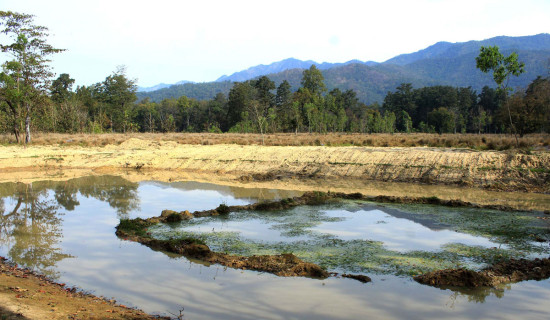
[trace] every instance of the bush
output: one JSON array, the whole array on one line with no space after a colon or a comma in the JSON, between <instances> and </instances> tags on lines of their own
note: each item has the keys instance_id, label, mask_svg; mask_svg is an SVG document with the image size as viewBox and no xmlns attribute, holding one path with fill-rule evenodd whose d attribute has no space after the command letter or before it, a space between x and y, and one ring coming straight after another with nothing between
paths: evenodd
<instances>
[{"instance_id":1,"label":"bush","mask_svg":"<svg viewBox=\"0 0 550 320\"><path fill-rule=\"evenodd\" d=\"M181 214L177 213L171 213L171 214L167 216L166 221L169 222L179 222L183 220L183 216Z\"/></svg>"},{"instance_id":2,"label":"bush","mask_svg":"<svg viewBox=\"0 0 550 320\"><path fill-rule=\"evenodd\" d=\"M230 213L230 208L225 203L221 203L216 209L217 213L221 215L226 215Z\"/></svg>"}]
</instances>

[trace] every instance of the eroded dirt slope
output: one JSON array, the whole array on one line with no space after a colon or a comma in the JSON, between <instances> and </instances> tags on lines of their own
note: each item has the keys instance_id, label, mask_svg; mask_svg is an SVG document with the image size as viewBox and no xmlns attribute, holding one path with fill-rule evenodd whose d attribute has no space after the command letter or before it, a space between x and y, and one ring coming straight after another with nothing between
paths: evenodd
<instances>
[{"instance_id":1,"label":"eroded dirt slope","mask_svg":"<svg viewBox=\"0 0 550 320\"><path fill-rule=\"evenodd\" d=\"M536 152L531 154L491 151L480 152L465 149L405 148L341 147L307 146L295 147L223 145L182 145L172 141L160 142L133 138L118 145L108 145L104 147L88 147L32 146L25 148L18 146L0 146L0 170L7 172L16 168L37 168L41 170L55 168L118 169L122 168L153 169L230 174L245 180L283 179L288 177L313 178L351 178L381 181L458 185L492 188L496 190L550 192L550 152Z\"/></svg>"}]
</instances>

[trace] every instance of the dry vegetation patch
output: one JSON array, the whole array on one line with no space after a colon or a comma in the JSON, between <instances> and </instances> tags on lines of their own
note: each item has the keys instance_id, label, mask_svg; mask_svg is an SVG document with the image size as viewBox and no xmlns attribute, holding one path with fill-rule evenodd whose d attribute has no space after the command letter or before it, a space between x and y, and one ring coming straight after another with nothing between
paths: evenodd
<instances>
[{"instance_id":1,"label":"dry vegetation patch","mask_svg":"<svg viewBox=\"0 0 550 320\"><path fill-rule=\"evenodd\" d=\"M338 134L278 133L264 135L264 144L268 146L361 146L380 147L415 147L422 146L442 148L469 148L479 150L508 150L517 148L515 139L512 135L494 134L431 134L421 133L405 134L401 133L391 134ZM135 138L156 141L171 141L181 144L208 145L223 144L252 145L262 145L262 138L261 134L215 133L141 133L73 134L35 133L32 145L64 145L93 146L118 145L131 138ZM519 149L526 150L550 150L550 134L531 134L519 138ZM0 135L0 144L10 144L15 143L14 137L8 134Z\"/></svg>"}]
</instances>

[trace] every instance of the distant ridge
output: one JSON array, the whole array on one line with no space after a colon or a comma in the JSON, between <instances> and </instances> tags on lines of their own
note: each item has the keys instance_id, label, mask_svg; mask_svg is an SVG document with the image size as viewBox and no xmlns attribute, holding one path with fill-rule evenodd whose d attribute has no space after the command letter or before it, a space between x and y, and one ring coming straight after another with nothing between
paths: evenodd
<instances>
[{"instance_id":1,"label":"distant ridge","mask_svg":"<svg viewBox=\"0 0 550 320\"><path fill-rule=\"evenodd\" d=\"M158 90L162 89L167 88L173 85L177 85L189 83L195 83L191 81L182 80L174 84L169 84L161 83L151 87L138 87L137 92L149 92Z\"/></svg>"},{"instance_id":2,"label":"distant ridge","mask_svg":"<svg viewBox=\"0 0 550 320\"><path fill-rule=\"evenodd\" d=\"M550 34L545 33L536 35L516 37L500 36L480 41L473 41L453 43L445 42L439 42L420 51L408 54L399 55L384 62L384 64L389 64L406 65L420 60L440 58L453 58L472 53L478 54L480 46L498 46L501 51L536 50L546 50L550 49Z\"/></svg>"},{"instance_id":3,"label":"distant ridge","mask_svg":"<svg viewBox=\"0 0 550 320\"><path fill-rule=\"evenodd\" d=\"M393 91L400 83L410 83L416 88L435 85L445 85L465 87L471 87L479 92L484 85L495 87L491 75L480 72L475 65L475 59L481 46L497 45L506 56L513 51L518 53L520 61L524 61L526 72L519 77L510 79L510 88L524 88L538 76L550 77L550 34L539 34L532 36L512 37L502 36L480 41L471 41L459 43L439 42L420 51L397 56L381 63L353 60L343 63L317 63L311 60L305 61L292 58L266 65L256 66L229 76L220 77L217 81L205 83L175 85L155 91L138 93L138 99L148 97L153 101L160 101L166 98L176 98L182 95L197 99L211 99L218 93L228 94L233 82L250 80L265 75L278 84L285 80L289 81L294 91L299 87L303 69L309 68L313 63L322 71L328 89L355 90L360 101L368 104L376 102L381 103L388 91Z\"/></svg>"},{"instance_id":4,"label":"distant ridge","mask_svg":"<svg viewBox=\"0 0 550 320\"><path fill-rule=\"evenodd\" d=\"M311 65L315 65L318 69L323 70L345 65L358 63L368 65L373 65L378 63L371 61L363 62L359 60L352 60L342 63L330 63L326 62L320 63L310 60L304 61L293 58L289 58L284 60L272 63L268 65L260 65L252 67L242 71L236 72L229 76L226 75L222 76L216 80L217 82L226 81L240 82L249 80L264 75L278 73L286 70L297 69L308 69Z\"/></svg>"}]
</instances>

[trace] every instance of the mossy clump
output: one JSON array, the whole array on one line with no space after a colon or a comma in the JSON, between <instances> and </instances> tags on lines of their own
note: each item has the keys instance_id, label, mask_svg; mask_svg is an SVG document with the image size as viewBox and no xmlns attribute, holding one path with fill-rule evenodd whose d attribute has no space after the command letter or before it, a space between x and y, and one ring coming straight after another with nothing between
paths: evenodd
<instances>
[{"instance_id":1,"label":"mossy clump","mask_svg":"<svg viewBox=\"0 0 550 320\"><path fill-rule=\"evenodd\" d=\"M431 197L426 197L422 198L427 202L425 203L432 204L439 204L441 203L441 199L440 199L436 196L429 196Z\"/></svg>"},{"instance_id":2,"label":"mossy clump","mask_svg":"<svg viewBox=\"0 0 550 320\"><path fill-rule=\"evenodd\" d=\"M230 212L231 211L229 206L228 206L224 203L222 203L215 209L218 214L223 215L228 215Z\"/></svg>"},{"instance_id":3,"label":"mossy clump","mask_svg":"<svg viewBox=\"0 0 550 320\"><path fill-rule=\"evenodd\" d=\"M183 220L184 219L182 215L176 212L175 212L173 213L172 213L166 217L166 222L172 223L177 222L179 222Z\"/></svg>"},{"instance_id":4,"label":"mossy clump","mask_svg":"<svg viewBox=\"0 0 550 320\"><path fill-rule=\"evenodd\" d=\"M152 225L152 223L146 220L140 219L142 218L139 218L135 219L121 219L119 225L117 226L117 230L122 231L139 236L147 236L147 228Z\"/></svg>"},{"instance_id":5,"label":"mossy clump","mask_svg":"<svg viewBox=\"0 0 550 320\"><path fill-rule=\"evenodd\" d=\"M182 244L189 245L193 244L206 245L206 243L204 240L197 238L189 237L186 237L182 238L173 239L165 240L169 243L174 244Z\"/></svg>"},{"instance_id":6,"label":"mossy clump","mask_svg":"<svg viewBox=\"0 0 550 320\"><path fill-rule=\"evenodd\" d=\"M308 193L307 193L302 197L305 197L307 206L308 205L319 205L327 203L327 201L331 198L330 195L324 192L316 191Z\"/></svg>"}]
</instances>

